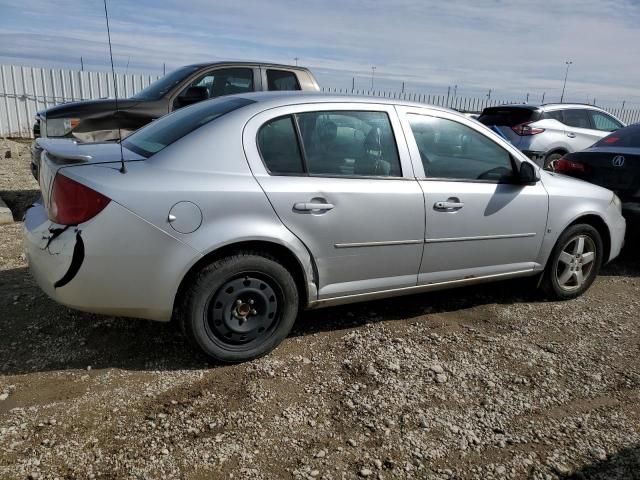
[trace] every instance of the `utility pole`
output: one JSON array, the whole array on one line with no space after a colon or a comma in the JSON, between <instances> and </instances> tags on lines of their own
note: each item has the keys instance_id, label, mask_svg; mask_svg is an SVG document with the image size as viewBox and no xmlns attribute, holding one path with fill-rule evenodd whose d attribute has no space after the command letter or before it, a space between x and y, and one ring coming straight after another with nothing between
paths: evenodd
<instances>
[{"instance_id":1,"label":"utility pole","mask_svg":"<svg viewBox=\"0 0 640 480\"><path fill-rule=\"evenodd\" d=\"M352 94L355 89L355 77L352 77Z\"/></svg>"},{"instance_id":2,"label":"utility pole","mask_svg":"<svg viewBox=\"0 0 640 480\"><path fill-rule=\"evenodd\" d=\"M373 90L374 86L374 77L376 68L377 67L373 66L371 68L372 73L371 76L371 90Z\"/></svg>"},{"instance_id":3,"label":"utility pole","mask_svg":"<svg viewBox=\"0 0 640 480\"><path fill-rule=\"evenodd\" d=\"M529 92L528 94L527 92L526 97L525 103L528 103L529 101Z\"/></svg>"},{"instance_id":4,"label":"utility pole","mask_svg":"<svg viewBox=\"0 0 640 480\"><path fill-rule=\"evenodd\" d=\"M163 62L163 76L166 75L166 63Z\"/></svg>"},{"instance_id":5,"label":"utility pole","mask_svg":"<svg viewBox=\"0 0 640 480\"><path fill-rule=\"evenodd\" d=\"M560 103L564 103L563 102L565 91L568 74L569 69L573 62L571 61L566 61L565 64L566 64L566 68L563 86L560 102Z\"/></svg>"},{"instance_id":6,"label":"utility pole","mask_svg":"<svg viewBox=\"0 0 640 480\"><path fill-rule=\"evenodd\" d=\"M299 57L294 57L296 67L297 65L298 67L298 63Z\"/></svg>"},{"instance_id":7,"label":"utility pole","mask_svg":"<svg viewBox=\"0 0 640 480\"><path fill-rule=\"evenodd\" d=\"M402 85L401 93L404 93L405 89L405 83L403 80Z\"/></svg>"},{"instance_id":8,"label":"utility pole","mask_svg":"<svg viewBox=\"0 0 640 480\"><path fill-rule=\"evenodd\" d=\"M84 71L83 58L81 55L80 59L81 67L81 71Z\"/></svg>"}]
</instances>

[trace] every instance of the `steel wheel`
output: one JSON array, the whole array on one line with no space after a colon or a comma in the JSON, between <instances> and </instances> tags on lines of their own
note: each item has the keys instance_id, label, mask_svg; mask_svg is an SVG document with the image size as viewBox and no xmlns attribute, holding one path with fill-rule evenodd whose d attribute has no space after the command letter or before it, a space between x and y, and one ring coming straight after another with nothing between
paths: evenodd
<instances>
[{"instance_id":1,"label":"steel wheel","mask_svg":"<svg viewBox=\"0 0 640 480\"><path fill-rule=\"evenodd\" d=\"M245 349L261 339L270 335L277 323L279 313L278 308L279 302L282 297L281 288L275 280L264 275L254 272L248 272L239 275L225 282L211 297L205 310L207 335L216 343L230 349Z\"/></svg>"},{"instance_id":2,"label":"steel wheel","mask_svg":"<svg viewBox=\"0 0 640 480\"><path fill-rule=\"evenodd\" d=\"M572 237L565 244L560 253L555 270L556 278L559 287L568 292L580 289L590 280L593 273L597 252L596 246L592 238L587 235L577 235Z\"/></svg>"}]
</instances>

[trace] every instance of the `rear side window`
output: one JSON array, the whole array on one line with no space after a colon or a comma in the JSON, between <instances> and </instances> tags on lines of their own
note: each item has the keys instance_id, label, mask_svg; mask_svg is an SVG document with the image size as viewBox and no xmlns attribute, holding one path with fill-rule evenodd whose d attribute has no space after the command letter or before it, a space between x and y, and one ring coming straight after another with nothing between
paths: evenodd
<instances>
[{"instance_id":1,"label":"rear side window","mask_svg":"<svg viewBox=\"0 0 640 480\"><path fill-rule=\"evenodd\" d=\"M640 148L640 124L623 128L598 141L594 146L597 147L615 147L636 148Z\"/></svg>"},{"instance_id":2,"label":"rear side window","mask_svg":"<svg viewBox=\"0 0 640 480\"><path fill-rule=\"evenodd\" d=\"M409 114L408 119L420 154L426 177L442 179L500 181L506 180L513 177L513 168L510 154L504 149L482 134L467 126L451 120L423 115Z\"/></svg>"},{"instance_id":3,"label":"rear side window","mask_svg":"<svg viewBox=\"0 0 640 480\"><path fill-rule=\"evenodd\" d=\"M618 129L622 127L622 124L610 116L601 112L595 111L590 111L591 118L593 125L597 130L606 131L613 131Z\"/></svg>"},{"instance_id":4,"label":"rear side window","mask_svg":"<svg viewBox=\"0 0 640 480\"><path fill-rule=\"evenodd\" d=\"M364 177L400 177L402 173L396 144L389 118L385 112L357 111L325 111L323 112L309 112L273 119L261 127L258 134L258 146L264 162L271 174Z\"/></svg>"},{"instance_id":5,"label":"rear side window","mask_svg":"<svg viewBox=\"0 0 640 480\"><path fill-rule=\"evenodd\" d=\"M286 116L272 120L261 127L258 134L258 146L264 162L267 168L271 174L282 175L298 175L304 173L303 163L294 124L291 116Z\"/></svg>"},{"instance_id":6,"label":"rear side window","mask_svg":"<svg viewBox=\"0 0 640 480\"><path fill-rule=\"evenodd\" d=\"M301 90L296 74L290 71L268 69L267 74L268 90L273 91L278 91Z\"/></svg>"},{"instance_id":7,"label":"rear side window","mask_svg":"<svg viewBox=\"0 0 640 480\"><path fill-rule=\"evenodd\" d=\"M234 110L255 102L249 99L237 98L223 98L219 100L202 102L176 111L149 124L126 138L122 143L124 147L145 157L149 157L200 127Z\"/></svg>"},{"instance_id":8,"label":"rear side window","mask_svg":"<svg viewBox=\"0 0 640 480\"><path fill-rule=\"evenodd\" d=\"M545 112L544 117L548 119L553 119L559 121L559 122L564 124L564 119L562 110L557 110L553 111Z\"/></svg>"},{"instance_id":9,"label":"rear side window","mask_svg":"<svg viewBox=\"0 0 640 480\"><path fill-rule=\"evenodd\" d=\"M478 119L482 124L490 126L505 126L512 127L527 122L535 121L539 119L539 113L536 111L528 108L514 107L493 107L489 108L485 108Z\"/></svg>"},{"instance_id":10,"label":"rear side window","mask_svg":"<svg viewBox=\"0 0 640 480\"><path fill-rule=\"evenodd\" d=\"M568 126L579 128L591 129L592 128L589 116L589 111L582 109L567 109L563 111L564 124Z\"/></svg>"}]
</instances>

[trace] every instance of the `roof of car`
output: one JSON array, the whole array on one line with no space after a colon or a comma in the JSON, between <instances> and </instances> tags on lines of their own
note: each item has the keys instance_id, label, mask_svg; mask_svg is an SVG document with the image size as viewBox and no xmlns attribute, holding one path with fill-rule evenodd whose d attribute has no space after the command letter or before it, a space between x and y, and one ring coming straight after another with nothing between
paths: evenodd
<instances>
[{"instance_id":1,"label":"roof of car","mask_svg":"<svg viewBox=\"0 0 640 480\"><path fill-rule=\"evenodd\" d=\"M547 103L543 104L533 103L522 104L505 104L488 107L484 109L497 108L505 108L509 107L514 108L519 108L531 110L544 109L569 108L587 108L597 110L602 110L601 108L591 104L581 103Z\"/></svg>"},{"instance_id":2,"label":"roof of car","mask_svg":"<svg viewBox=\"0 0 640 480\"><path fill-rule=\"evenodd\" d=\"M283 105L313 103L350 103L373 104L413 106L423 108L427 108L464 115L462 113L452 109L428 104L399 99L395 99L380 97L339 94L331 94L320 92L304 91L276 91L264 92L254 92L236 95L239 97L246 98L262 104L269 103L276 105Z\"/></svg>"},{"instance_id":3,"label":"roof of car","mask_svg":"<svg viewBox=\"0 0 640 480\"><path fill-rule=\"evenodd\" d=\"M192 67L203 68L215 66L227 66L231 65L236 66L258 66L271 67L291 69L304 70L309 70L305 67L274 63L266 62L255 61L237 60L224 60L226 61L206 62L198 63L187 65L185 67Z\"/></svg>"}]
</instances>

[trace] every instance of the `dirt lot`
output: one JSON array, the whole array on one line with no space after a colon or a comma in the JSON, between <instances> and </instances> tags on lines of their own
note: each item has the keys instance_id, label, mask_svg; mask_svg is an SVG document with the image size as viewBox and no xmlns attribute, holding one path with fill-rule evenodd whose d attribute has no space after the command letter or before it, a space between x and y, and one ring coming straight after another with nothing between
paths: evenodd
<instances>
[{"instance_id":1,"label":"dirt lot","mask_svg":"<svg viewBox=\"0 0 640 480\"><path fill-rule=\"evenodd\" d=\"M640 478L640 259L629 254L609 266L584 298L555 304L540 299L528 281L516 281L304 313L290 338L269 357L237 366L212 366L190 349L172 325L83 314L57 305L42 294L28 273L20 242L21 214L37 193L28 169L28 145L0 141L0 194L16 212L16 223L0 227L0 479L49 478L69 479L352 478L532 478ZM10 147L11 159L3 154Z\"/></svg>"}]
</instances>

